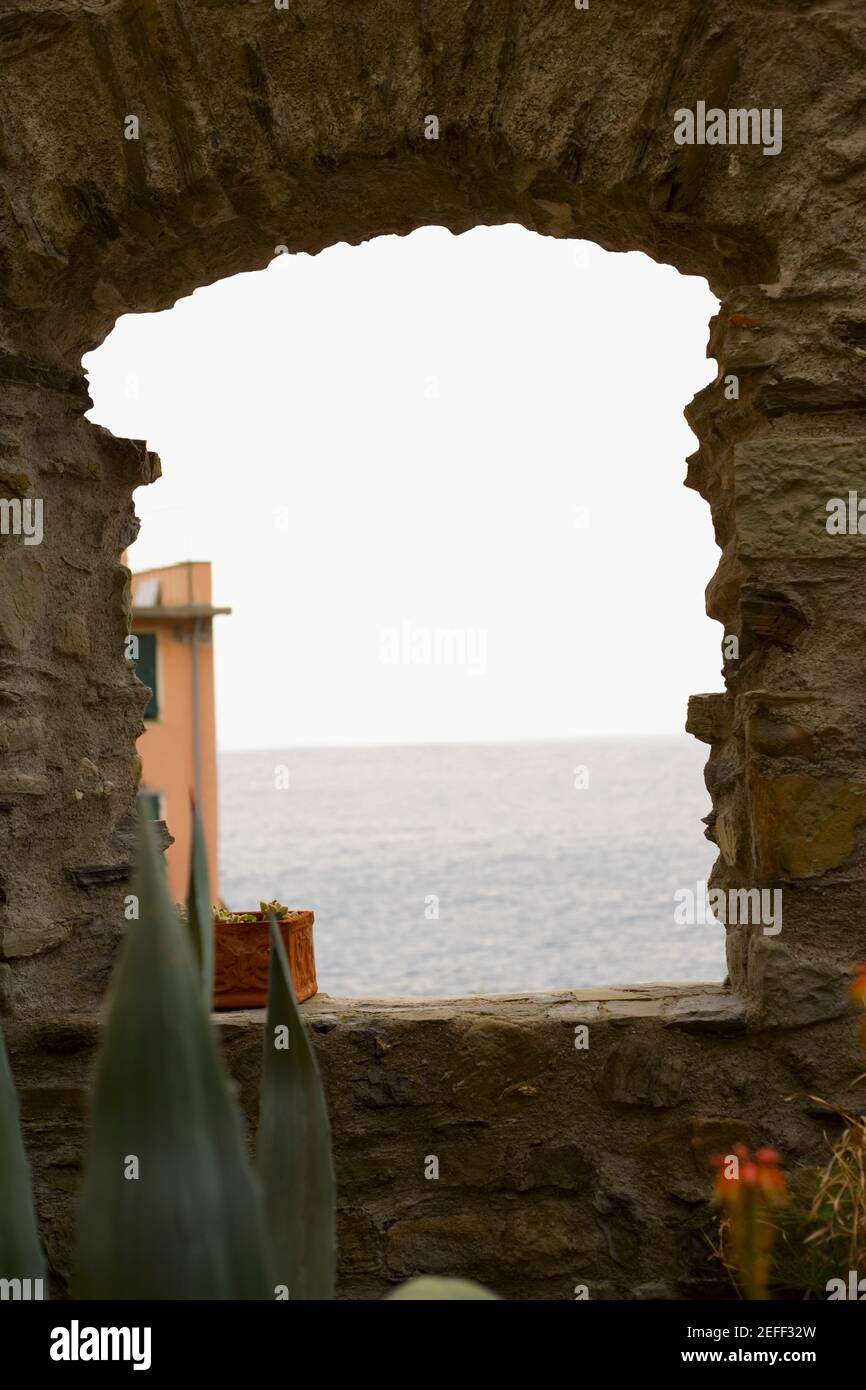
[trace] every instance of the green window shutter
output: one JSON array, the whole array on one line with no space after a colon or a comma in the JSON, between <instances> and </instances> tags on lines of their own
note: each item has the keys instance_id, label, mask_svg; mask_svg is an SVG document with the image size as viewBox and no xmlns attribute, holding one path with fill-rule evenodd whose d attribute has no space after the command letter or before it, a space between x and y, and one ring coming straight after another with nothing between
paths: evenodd
<instances>
[{"instance_id":1,"label":"green window shutter","mask_svg":"<svg viewBox=\"0 0 866 1390\"><path fill-rule=\"evenodd\" d=\"M152 820L161 820L161 797L159 793L140 792L138 794L138 801L142 808L147 819Z\"/></svg>"},{"instance_id":2,"label":"green window shutter","mask_svg":"<svg viewBox=\"0 0 866 1390\"><path fill-rule=\"evenodd\" d=\"M150 700L144 712L144 720L156 720L159 716L159 693L157 677L157 638L155 633L134 633L138 643L138 658L135 663L136 672L139 678L152 692Z\"/></svg>"}]
</instances>

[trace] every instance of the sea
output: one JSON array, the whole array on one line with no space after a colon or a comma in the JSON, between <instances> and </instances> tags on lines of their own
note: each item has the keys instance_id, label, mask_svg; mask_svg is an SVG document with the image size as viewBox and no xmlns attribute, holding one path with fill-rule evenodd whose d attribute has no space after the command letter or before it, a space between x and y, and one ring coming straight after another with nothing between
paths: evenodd
<instances>
[{"instance_id":1,"label":"sea","mask_svg":"<svg viewBox=\"0 0 866 1390\"><path fill-rule=\"evenodd\" d=\"M437 996L555 990L665 981L721 981L725 976L723 927L675 924L675 893L707 880L717 850L703 836L702 818L711 808L702 777L707 749L685 736L531 743L406 746L227 752L220 754L221 896L235 910L255 908L263 898L315 912L315 949L320 990L336 997Z\"/></svg>"}]
</instances>

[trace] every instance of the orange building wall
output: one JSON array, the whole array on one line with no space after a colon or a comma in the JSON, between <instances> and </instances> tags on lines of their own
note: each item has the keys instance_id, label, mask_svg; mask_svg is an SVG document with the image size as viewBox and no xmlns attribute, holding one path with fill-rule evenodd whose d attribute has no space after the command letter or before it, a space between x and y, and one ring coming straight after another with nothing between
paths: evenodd
<instances>
[{"instance_id":1,"label":"orange building wall","mask_svg":"<svg viewBox=\"0 0 866 1390\"><path fill-rule=\"evenodd\" d=\"M154 632L157 636L158 719L146 721L146 730L137 743L143 766L140 790L162 794L163 816L175 841L165 854L173 900L185 903L187 896L191 842L191 799L195 792L192 620L150 617L145 610L135 610L132 629L138 633ZM210 869L212 901L219 902L218 857L218 802L212 618L201 619L202 638L198 645L202 787L202 811ZM160 608L211 603L211 574L209 562L189 562L175 566L138 572L133 575L133 607L140 580L148 578L160 579Z\"/></svg>"}]
</instances>

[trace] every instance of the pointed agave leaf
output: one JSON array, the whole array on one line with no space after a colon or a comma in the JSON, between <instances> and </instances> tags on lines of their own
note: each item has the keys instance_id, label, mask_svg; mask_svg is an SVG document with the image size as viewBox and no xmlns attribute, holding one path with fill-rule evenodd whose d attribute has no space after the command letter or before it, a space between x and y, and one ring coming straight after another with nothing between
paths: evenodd
<instances>
[{"instance_id":1,"label":"pointed agave leaf","mask_svg":"<svg viewBox=\"0 0 866 1390\"><path fill-rule=\"evenodd\" d=\"M272 1297L262 1192L246 1156L241 1123L202 996L189 939L172 906L151 827L140 818L136 888L141 918L132 923L119 960L95 1081L90 1132L77 1220L75 1297L121 1299L241 1299Z\"/></svg>"},{"instance_id":2,"label":"pointed agave leaf","mask_svg":"<svg viewBox=\"0 0 866 1390\"><path fill-rule=\"evenodd\" d=\"M214 925L207 856L203 822L199 808L192 804L193 828L187 911L187 923L200 973L206 1010L210 1011L213 1006L214 974Z\"/></svg>"},{"instance_id":3,"label":"pointed agave leaf","mask_svg":"<svg viewBox=\"0 0 866 1390\"><path fill-rule=\"evenodd\" d=\"M290 1300L328 1300L334 1297L336 1258L335 1217L336 1192L326 1103L316 1059L298 1008L285 947L273 913L269 915L271 934L269 989L265 1035L261 1109L257 1146L258 1166L263 1177L276 1283L286 1286Z\"/></svg>"},{"instance_id":4,"label":"pointed agave leaf","mask_svg":"<svg viewBox=\"0 0 866 1390\"><path fill-rule=\"evenodd\" d=\"M4 1041L0 1034L0 1279L45 1279L45 1262L39 1239L31 1189L30 1170L21 1135L17 1100Z\"/></svg>"},{"instance_id":5,"label":"pointed agave leaf","mask_svg":"<svg viewBox=\"0 0 866 1390\"><path fill-rule=\"evenodd\" d=\"M468 1280L425 1276L408 1280L386 1296L386 1301L501 1301L498 1296L483 1286Z\"/></svg>"}]
</instances>

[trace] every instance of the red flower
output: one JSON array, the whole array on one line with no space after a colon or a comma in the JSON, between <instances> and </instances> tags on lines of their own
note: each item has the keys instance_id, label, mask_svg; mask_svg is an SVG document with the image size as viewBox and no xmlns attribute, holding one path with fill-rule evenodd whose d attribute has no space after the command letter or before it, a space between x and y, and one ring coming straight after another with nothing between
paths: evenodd
<instances>
[{"instance_id":1,"label":"red flower","mask_svg":"<svg viewBox=\"0 0 866 1390\"><path fill-rule=\"evenodd\" d=\"M776 1236L775 1222L769 1216L770 1210L783 1204L786 1197L786 1184L781 1168L781 1156L777 1150L763 1146L752 1155L747 1145L736 1145L733 1153L712 1159L719 1171L714 1188L714 1202L724 1208L726 1219L722 1227L725 1248L746 1296L753 1299L767 1298L773 1244Z\"/></svg>"},{"instance_id":2,"label":"red flower","mask_svg":"<svg viewBox=\"0 0 866 1390\"><path fill-rule=\"evenodd\" d=\"M762 1193L767 1199L772 1201L781 1197L786 1192L786 1185L784 1175L781 1170L781 1155L778 1150L770 1148L762 1148L755 1154L756 1172L756 1184Z\"/></svg>"},{"instance_id":3,"label":"red flower","mask_svg":"<svg viewBox=\"0 0 866 1390\"><path fill-rule=\"evenodd\" d=\"M866 1006L866 962L861 962L858 967L858 974L851 986L851 991L852 995Z\"/></svg>"},{"instance_id":4,"label":"red flower","mask_svg":"<svg viewBox=\"0 0 866 1390\"><path fill-rule=\"evenodd\" d=\"M778 1202L786 1191L785 1177L781 1170L781 1156L778 1150L766 1147L759 1149L753 1156L748 1146L740 1144L735 1146L733 1154L716 1156L711 1161L719 1170L714 1189L714 1196L717 1203L733 1208L739 1207L745 1193L752 1192L770 1204Z\"/></svg>"}]
</instances>

